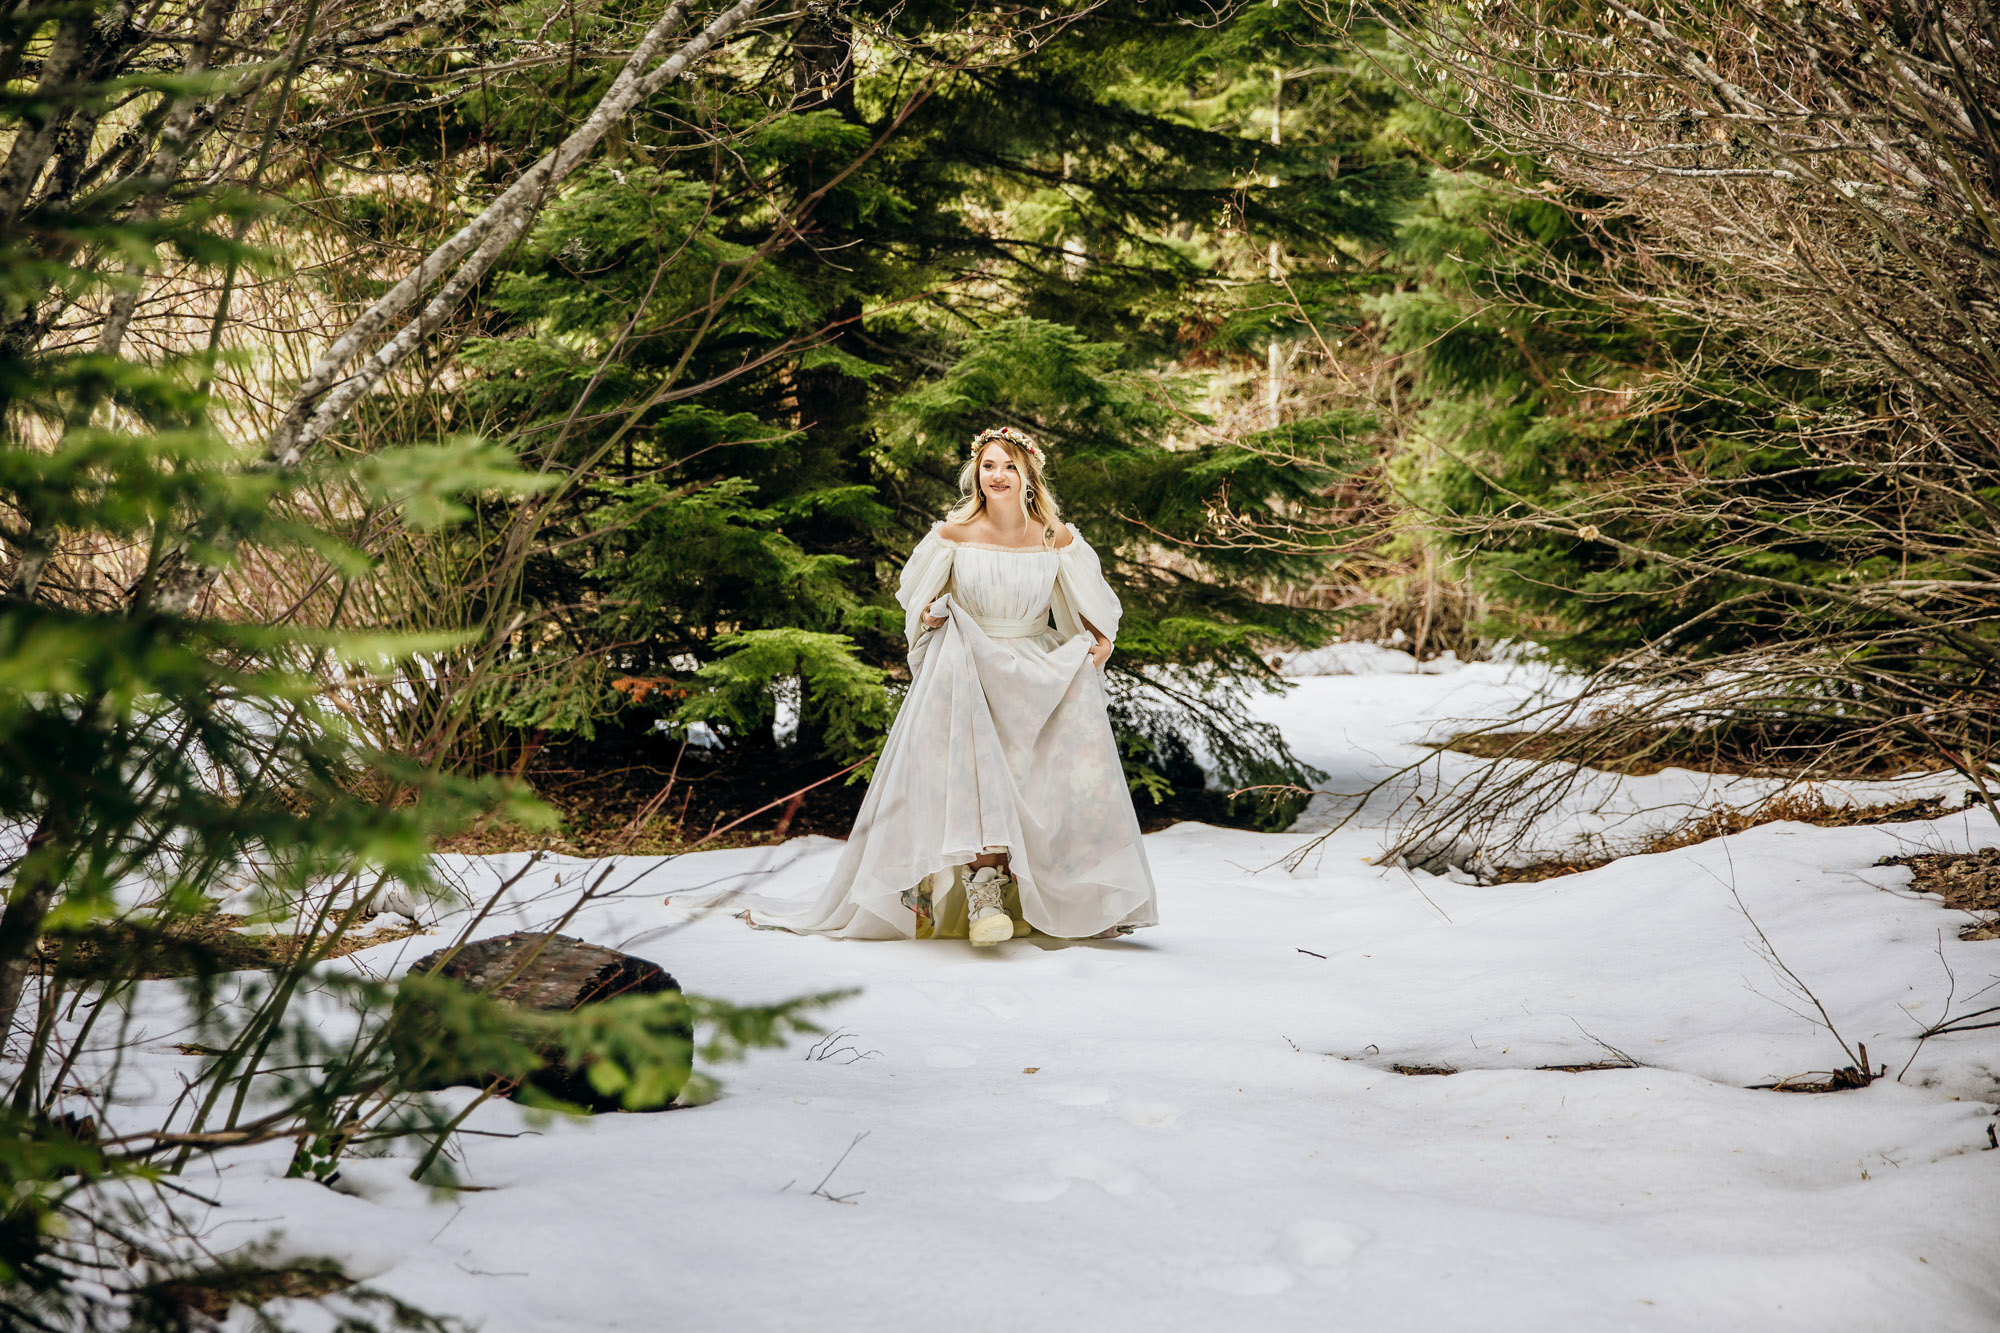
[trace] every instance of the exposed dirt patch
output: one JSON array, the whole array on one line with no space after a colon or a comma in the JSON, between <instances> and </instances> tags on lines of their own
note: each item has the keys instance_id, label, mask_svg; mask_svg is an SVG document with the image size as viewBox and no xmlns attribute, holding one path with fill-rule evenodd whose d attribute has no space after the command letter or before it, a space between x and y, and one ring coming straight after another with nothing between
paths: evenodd
<instances>
[{"instance_id":1,"label":"exposed dirt patch","mask_svg":"<svg viewBox=\"0 0 2000 1333\"><path fill-rule=\"evenodd\" d=\"M1531 883L1584 872L1610 864L1613 858L1575 860L1559 858L1535 863L1524 866L1502 868L1493 875L1492 882L1498 884Z\"/></svg>"},{"instance_id":2,"label":"exposed dirt patch","mask_svg":"<svg viewBox=\"0 0 2000 1333\"><path fill-rule=\"evenodd\" d=\"M1802 822L1826 828L1927 820L1968 808L1939 797L1863 806L1830 804L1815 790L1781 794L1745 811L1718 805L1697 820L1652 836L1626 854L1652 854L1674 850L1773 822ZM1496 883L1535 882L1603 867L1619 857L1579 860L1557 859L1502 869L1493 877Z\"/></svg>"},{"instance_id":3,"label":"exposed dirt patch","mask_svg":"<svg viewBox=\"0 0 2000 1333\"><path fill-rule=\"evenodd\" d=\"M193 1316L208 1320L222 1320L236 1303L258 1308L274 1298L317 1299L353 1285L352 1279L333 1267L295 1267L270 1269L224 1269L165 1280L148 1288L146 1294L172 1318L177 1317L184 1327L194 1327Z\"/></svg>"},{"instance_id":4,"label":"exposed dirt patch","mask_svg":"<svg viewBox=\"0 0 2000 1333\"><path fill-rule=\"evenodd\" d=\"M1415 1063L1410 1064L1396 1063L1390 1066L1392 1071L1406 1076L1450 1076L1459 1072L1458 1068L1447 1065Z\"/></svg>"},{"instance_id":5,"label":"exposed dirt patch","mask_svg":"<svg viewBox=\"0 0 2000 1333\"><path fill-rule=\"evenodd\" d=\"M1946 907L1988 915L1986 920L1969 925L1960 931L1961 940L1986 940L2000 938L2000 848L1987 848L1964 854L1921 854L1887 858L1877 864L1909 866L1913 873L1912 888L1941 896Z\"/></svg>"},{"instance_id":6,"label":"exposed dirt patch","mask_svg":"<svg viewBox=\"0 0 2000 1333\"><path fill-rule=\"evenodd\" d=\"M867 788L824 759L800 758L794 750L760 737L741 737L722 752L689 747L654 732L605 732L592 742L572 741L533 749L512 772L558 814L558 829L529 828L494 820L438 842L437 851L471 855L540 850L586 858L614 855L674 855L698 846L703 850L765 845L808 834L847 838ZM1248 796L1232 801L1226 793L1206 790L1196 769L1193 778L1158 802L1143 793L1134 799L1142 831L1154 832L1186 819L1246 829L1257 827L1269 799Z\"/></svg>"},{"instance_id":7,"label":"exposed dirt patch","mask_svg":"<svg viewBox=\"0 0 2000 1333\"><path fill-rule=\"evenodd\" d=\"M1877 780L1917 771L1942 772L1947 766L1928 751L1881 747L1855 750L1822 730L1779 732L1765 727L1720 725L1706 728L1651 728L1613 716L1599 724L1564 730L1525 732L1476 732L1457 735L1435 747L1480 757L1572 763L1629 776L1646 776L1672 767L1726 775L1814 780Z\"/></svg>"},{"instance_id":8,"label":"exposed dirt patch","mask_svg":"<svg viewBox=\"0 0 2000 1333\"><path fill-rule=\"evenodd\" d=\"M1637 1068L1636 1062L1619 1059L1608 1059L1599 1061L1577 1064L1562 1064L1540 1065L1535 1067L1538 1071L1576 1073Z\"/></svg>"},{"instance_id":9,"label":"exposed dirt patch","mask_svg":"<svg viewBox=\"0 0 2000 1333\"><path fill-rule=\"evenodd\" d=\"M245 916L215 912L179 919L163 926L149 923L106 922L43 937L34 956L35 967L45 974L60 967L65 976L77 979L159 978L214 975L235 971L275 970L295 962L307 941L297 933L245 933ZM372 929L364 921L351 927L327 948L325 934L310 942L328 957L337 957L423 932L407 922Z\"/></svg>"},{"instance_id":10,"label":"exposed dirt patch","mask_svg":"<svg viewBox=\"0 0 2000 1333\"><path fill-rule=\"evenodd\" d=\"M1851 1065L1829 1073L1800 1075L1771 1084L1753 1085L1756 1089L1801 1094L1818 1094L1848 1090L1866 1087L1882 1075L1862 1072Z\"/></svg>"},{"instance_id":11,"label":"exposed dirt patch","mask_svg":"<svg viewBox=\"0 0 2000 1333\"><path fill-rule=\"evenodd\" d=\"M1860 1063L1829 1071L1815 1071L1786 1078L1770 1084L1752 1085L1756 1089L1790 1093L1815 1094L1836 1092L1866 1087L1888 1075L1886 1062L1878 1069L1871 1065L1866 1044L1856 1043L1855 1053Z\"/></svg>"},{"instance_id":12,"label":"exposed dirt patch","mask_svg":"<svg viewBox=\"0 0 2000 1333\"><path fill-rule=\"evenodd\" d=\"M705 850L763 844L805 834L847 835L866 787L841 775L824 782L839 766L794 760L783 748L747 740L725 754L681 747L663 737L612 735L591 743L576 742L539 749L517 774L560 818L558 829L532 829L495 821L438 842L439 851L475 855L538 849L577 857L678 854L698 844ZM751 817L726 832L719 831L746 815ZM785 799L810 786L797 800Z\"/></svg>"}]
</instances>

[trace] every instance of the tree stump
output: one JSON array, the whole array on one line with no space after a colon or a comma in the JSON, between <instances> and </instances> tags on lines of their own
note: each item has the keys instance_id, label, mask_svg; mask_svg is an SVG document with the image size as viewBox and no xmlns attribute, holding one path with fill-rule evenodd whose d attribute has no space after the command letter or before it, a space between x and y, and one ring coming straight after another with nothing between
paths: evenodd
<instances>
[{"instance_id":1,"label":"tree stump","mask_svg":"<svg viewBox=\"0 0 2000 1333\"><path fill-rule=\"evenodd\" d=\"M441 950L416 961L411 973L432 973L525 1010L558 1013L621 996L681 991L675 979L655 963L567 936L517 932L467 943L445 962L448 951ZM596 1112L625 1109L621 1098L601 1095L590 1083L586 1065L570 1066L562 1048L540 1047L546 1063L526 1081L542 1092ZM432 1086L490 1086L498 1075L469 1073L432 1082ZM691 1042L693 1033L683 1023L678 1035Z\"/></svg>"}]
</instances>

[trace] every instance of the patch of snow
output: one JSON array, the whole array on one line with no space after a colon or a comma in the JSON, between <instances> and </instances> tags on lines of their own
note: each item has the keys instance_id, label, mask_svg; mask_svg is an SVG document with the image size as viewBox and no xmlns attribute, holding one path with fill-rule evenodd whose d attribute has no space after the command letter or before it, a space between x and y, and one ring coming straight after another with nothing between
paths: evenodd
<instances>
[{"instance_id":1,"label":"patch of snow","mask_svg":"<svg viewBox=\"0 0 2000 1333\"><path fill-rule=\"evenodd\" d=\"M707 722L695 721L685 726L685 735L689 744L696 749L721 749L724 743L721 737ZM666 718L654 721L653 729L671 734L680 729L674 728Z\"/></svg>"},{"instance_id":2,"label":"patch of snow","mask_svg":"<svg viewBox=\"0 0 2000 1333\"><path fill-rule=\"evenodd\" d=\"M1994 1002L2000 943L1959 941L1964 916L1916 893L1882 855L2000 843L1985 813L1847 830L1782 824L1553 881L1488 887L1375 864L1395 805L1387 794L1300 859L1305 837L1180 824L1147 837L1163 925L1111 942L849 942L760 931L696 905L728 890L797 898L816 891L842 848L829 837L668 858L442 857L467 902L518 876L482 933L549 925L586 883L604 891L565 930L657 960L693 991L747 1001L859 986L825 1021L867 1057L811 1060L803 1046L721 1069L725 1095L698 1109L540 1124L506 1102L479 1106L467 1127L504 1136L464 1140L462 1172L483 1190L442 1199L404 1179L415 1154L350 1163L341 1192L282 1177L289 1144L243 1152L189 1187L221 1199L210 1244L283 1230L286 1252L333 1254L400 1298L496 1333L593 1328L736 1330L1258 1329L1598 1333L1602 1330L1987 1331L2000 1319L2000 1152L1984 1151L2000 1091L2000 1031L1913 1040L1940 1013ZM1447 675L1324 675L1252 704L1344 790L1358 790L1422 752L1418 742L1503 710L1549 682L1536 668L1482 662ZM1747 1086L1847 1062L1764 954L1745 910L1840 1027L1893 1077L1839 1095L1784 1095ZM1558 838L1669 799L1706 800L1698 774L1609 782L1554 818ZM453 908L431 935L382 945L335 963L384 974L439 946L464 911ZM194 1062L172 1053L165 1021L141 1062L162 1105ZM1536 1069L1601 1061L1615 1048L1636 1066L1581 1074ZM1451 1076L1402 1076L1392 1064L1453 1067Z\"/></svg>"},{"instance_id":3,"label":"patch of snow","mask_svg":"<svg viewBox=\"0 0 2000 1333\"><path fill-rule=\"evenodd\" d=\"M1330 774L1293 827L1298 832L1321 831L1349 818L1376 829L1396 821L1418 801L1433 801L1456 782L1486 767L1487 760L1432 748L1454 735L1505 720L1523 700L1558 701L1575 688L1575 679L1539 666L1484 662L1469 664L1441 681L1390 675L1301 679L1284 696L1246 695L1250 715L1279 726L1298 757ZM1671 768L1636 778L1587 770L1560 804L1538 816L1503 860L1512 865L1561 856L1582 860L1624 853L1654 834L1672 829L1719 806L1746 810L1787 789L1834 806L1892 804L1936 796L1957 803L1968 785L1955 773L1918 773L1891 779L1797 785L1773 778L1743 777ZM1509 765L1522 772L1534 766L1524 760ZM1394 775L1421 760L1423 767Z\"/></svg>"},{"instance_id":4,"label":"patch of snow","mask_svg":"<svg viewBox=\"0 0 2000 1333\"><path fill-rule=\"evenodd\" d=\"M1291 654L1274 654L1267 660L1280 675L1294 678L1324 676L1448 674L1465 666L1451 649L1421 663L1409 652L1397 648L1363 642L1342 642Z\"/></svg>"},{"instance_id":5,"label":"patch of snow","mask_svg":"<svg viewBox=\"0 0 2000 1333\"><path fill-rule=\"evenodd\" d=\"M772 682L770 688L774 710L773 736L780 744L788 743L796 736L803 685L799 676L787 676Z\"/></svg>"}]
</instances>

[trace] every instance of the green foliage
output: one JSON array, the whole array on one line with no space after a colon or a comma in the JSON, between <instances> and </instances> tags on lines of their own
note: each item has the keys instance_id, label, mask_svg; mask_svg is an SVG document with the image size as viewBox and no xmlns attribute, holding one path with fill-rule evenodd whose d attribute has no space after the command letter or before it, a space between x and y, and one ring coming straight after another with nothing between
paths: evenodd
<instances>
[{"instance_id":1,"label":"green foliage","mask_svg":"<svg viewBox=\"0 0 2000 1333\"><path fill-rule=\"evenodd\" d=\"M1317 610L1288 608L1257 595L1268 582L1320 570L1350 532L1320 511L1321 497L1363 465L1355 440L1372 428L1367 418L1347 410L1296 420L1238 441L1202 439L1170 449L1158 444L1187 386L1124 369L1115 345L1090 343L1067 327L1025 317L965 336L950 370L888 404L882 460L941 509L957 494L948 484L976 422L1032 420L1055 446L1050 475L1069 517L1095 545L1124 606L1116 659L1127 669L1115 688L1124 705L1114 712L1134 789L1158 797L1168 787L1204 789L1196 751L1212 756L1210 778L1228 788L1271 784L1308 786L1322 776L1292 755L1275 728L1253 724L1229 696L1244 681L1274 687L1259 648L1272 641L1318 645L1331 635L1338 618ZM1251 822L1282 828L1303 804L1288 796ZM1130 524L1160 538L1174 554L1166 559L1122 538ZM1239 545L1215 539L1232 531L1253 535ZM1283 545L1254 537L1283 531ZM1229 808L1239 818L1251 807L1240 801Z\"/></svg>"},{"instance_id":2,"label":"green foliage","mask_svg":"<svg viewBox=\"0 0 2000 1333\"><path fill-rule=\"evenodd\" d=\"M1173 796L1194 794L1202 818L1223 818L1264 831L1284 831L1298 818L1326 773L1294 757L1276 726L1253 719L1238 692L1177 674L1149 679L1144 689L1126 691L1111 707L1127 777L1135 793L1159 802ZM1202 745L1207 753L1198 758L1193 744Z\"/></svg>"},{"instance_id":3,"label":"green foliage","mask_svg":"<svg viewBox=\"0 0 2000 1333\"><path fill-rule=\"evenodd\" d=\"M607 504L600 512L611 532L603 560L592 574L617 600L616 623L621 630L653 640L679 640L692 649L731 627L799 624L822 629L839 625L841 613L858 603L843 576L853 562L834 553L808 553L782 531L786 522L870 504L868 491L848 488L795 494L774 507L753 504L754 485L746 478L727 478L691 492L654 483L604 488Z\"/></svg>"},{"instance_id":4,"label":"green foliage","mask_svg":"<svg viewBox=\"0 0 2000 1333\"><path fill-rule=\"evenodd\" d=\"M371 454L350 470L358 490L370 499L393 507L406 525L417 531L433 531L471 518L472 510L457 497L475 495L521 498L547 492L561 484L557 476L525 474L508 447L473 436L460 436L438 445L412 445Z\"/></svg>"},{"instance_id":5,"label":"green foliage","mask_svg":"<svg viewBox=\"0 0 2000 1333\"><path fill-rule=\"evenodd\" d=\"M1795 632L1803 606L1782 600L1715 620L1710 614L1758 593L1760 579L1777 578L1809 588L1836 588L1855 575L1854 532L1775 520L1850 490L1852 475L1823 461L1783 415L1836 409L1837 392L1817 386L1812 368L1765 364L1725 334L1590 292L1619 260L1573 211L1468 177L1439 192L1435 212L1408 231L1409 254L1427 266L1427 283L1373 304L1385 322L1387 350L1415 356L1426 401L1394 470L1405 496L1437 518L1446 549L1463 559L1492 601L1489 634L1538 640L1559 662L1596 667L1642 646L1678 639L1696 657L1741 651ZM1763 502L1774 518L1768 541L1725 538L1714 517L1721 509ZM1666 513L1645 503L1636 478L1663 462L1690 480ZM1691 573L1689 556L1711 566ZM1575 536L1586 525L1600 540Z\"/></svg>"},{"instance_id":6,"label":"green foliage","mask_svg":"<svg viewBox=\"0 0 2000 1333\"><path fill-rule=\"evenodd\" d=\"M715 644L724 654L695 672L689 695L671 719L679 727L693 722L720 723L733 734L749 734L772 725L777 685L795 680L801 683L800 725L813 727L820 751L837 762L852 764L870 755L894 714L883 671L855 660L852 640L846 636L777 628L720 636Z\"/></svg>"},{"instance_id":7,"label":"green foliage","mask_svg":"<svg viewBox=\"0 0 2000 1333\"><path fill-rule=\"evenodd\" d=\"M530 1025L486 999L408 985L439 1022L415 1030L397 1023L398 987L335 963L390 889L421 904L445 901L430 849L481 818L545 825L550 813L517 784L437 762L438 747L385 745L376 722L413 688L461 709L480 681L451 674L493 644L475 625L390 615L360 630L385 538L475 557L490 516L558 504L573 451L606 448L606 428L524 442L493 418L532 419L594 353L608 294L639 300L647 273L673 270L653 291L671 318L706 300L707 277L664 262L671 253L739 263L748 252L700 225L709 195L666 170L557 199L544 237L488 295L495 309L534 309L556 355L537 360L518 345L474 349L481 376L459 422L412 425L393 392L364 404L358 433L291 467L264 455L267 404L245 390L279 358L231 352L237 315L277 321L302 284L286 281L312 211L274 208L308 142L258 154L305 103L349 79L279 78L269 42L297 13L218 9L219 40L179 31L185 13L88 4L23 9L0 21L11 72L25 51L40 70L0 95L10 175L0 192L0 623L0 822L11 842L0 876L0 1029L17 1033L0 1086L0 1325L44 1328L186 1327L190 1301L258 1295L259 1272L193 1265L177 1176L195 1162L273 1142L290 1146L295 1175L331 1182L347 1154L419 1139L441 1153L458 1122L400 1074L434 1060L530 1077L553 1048L585 1064L595 1085L638 1107L687 1089L695 1057L718 1061L805 1029L811 999L745 1008L705 999L622 1002ZM200 1060L181 1096L147 1123L125 1056L170 1015ZM800 300L776 269L745 286L718 332L746 340L795 323ZM672 403L644 417L649 440L749 431L744 450L769 449L773 433L748 414ZM395 248L440 216L391 191L347 213ZM762 525L794 591L834 590L839 556L779 550L769 515L715 522ZM321 270L317 322L408 257L397 247L383 265ZM352 1290L341 1328L440 1326L407 1306ZM222 594L179 614L164 581L189 566L228 570ZM216 899L241 891L284 945L248 951ZM373 43L366 60L435 69L426 38L410 49ZM830 488L822 512L856 514L862 498ZM196 78L170 76L200 49L219 66ZM508 614L505 588L466 598ZM245 299L245 277L272 279Z\"/></svg>"},{"instance_id":8,"label":"green foliage","mask_svg":"<svg viewBox=\"0 0 2000 1333\"><path fill-rule=\"evenodd\" d=\"M61 1237L69 1168L135 1182L186 1168L218 1133L284 1138L302 1176L331 1180L345 1155L416 1135L443 1145L452 1121L409 1087L428 1062L530 1081L554 1048L585 1065L597 1091L643 1105L692 1088L691 1067L804 1029L798 1005L738 1008L710 1000L619 1002L544 1023L412 982L399 1025L396 990L326 965L382 892L437 892L426 849L480 818L549 818L495 772L548 739L707 723L753 765L772 757L779 701L796 693L799 723L786 758L823 771L866 758L889 723L905 645L889 589L900 561L950 502L965 441L996 419L1026 424L1049 441L1066 513L1100 552L1128 607L1113 674L1121 748L1141 796L1317 778L1235 702L1244 682L1273 688L1259 645L1322 642L1337 618L1283 603L1277 585L1325 570L1351 532L1327 498L1365 468L1373 423L1321 408L1259 434L1205 416L1266 338L1340 339L1392 277L1376 262L1425 184L1418 160L1379 132L1393 102L1364 64L1300 74L1286 103L1287 141L1269 143L1269 66L1294 62L1313 21L1296 7L1096 6L1022 57L933 81L932 54L962 45L968 14L949 6L872 6L854 16L889 30L853 87L812 108L784 109L803 51L769 29L695 81L674 81L544 204L526 239L305 467L279 470L255 443L274 357L227 349L307 291L313 324L368 299L589 111L611 75L600 62L469 64L521 41L608 50L629 39L630 12L533 3L474 9L291 77L232 10L211 72L187 81L177 11L135 26L90 3L4 19L10 50L45 52L64 33L89 57L0 106L10 126L60 130L0 248L0 527L10 560L0 606L0 817L32 832L0 919L0 977L21 981L45 936L63 952L30 993L33 1038L15 1085L3 1259L60 1287L89 1260ZM168 1142L107 1153L58 1128L74 1010L111 1029L132 1010L139 962L194 954L186 1001L207 1055ZM164 939L212 917L220 884L256 886L264 914L298 925L297 952L264 976L224 984L225 950ZM217 99L180 175L144 176L182 95ZM156 594L181 561L233 571L230 596L169 616ZM131 294L152 324L128 341L111 313ZM1237 814L1275 827L1297 805L1291 796ZM1268 243L1289 256L1283 284L1264 276ZM288 33L316 9L259 16Z\"/></svg>"},{"instance_id":9,"label":"green foliage","mask_svg":"<svg viewBox=\"0 0 2000 1333\"><path fill-rule=\"evenodd\" d=\"M885 438L892 464L900 452L916 448L940 468L956 464L969 438L999 413L1036 424L1042 431L1075 449L1061 454L1065 464L1145 451L1148 438L1159 435L1171 420L1173 382L1160 382L1123 366L1124 348L1115 342L1091 342L1073 327L1024 315L970 333L956 343L948 370L892 400L886 407Z\"/></svg>"},{"instance_id":10,"label":"green foliage","mask_svg":"<svg viewBox=\"0 0 2000 1333\"><path fill-rule=\"evenodd\" d=\"M748 1006L671 993L647 997L622 997L565 1014L557 1027L567 1060L584 1068L594 1089L602 1095L620 1097L627 1109L653 1109L674 1100L690 1105L712 1099L719 1087L711 1077L693 1070L694 1055L710 1063L739 1059L751 1049L780 1048L793 1036L820 1033L806 1013L845 998L854 992L841 990L766 1005ZM691 1025L697 1037L692 1040L686 1035Z\"/></svg>"},{"instance_id":11,"label":"green foliage","mask_svg":"<svg viewBox=\"0 0 2000 1333\"><path fill-rule=\"evenodd\" d=\"M542 504L527 542L495 518L490 538L423 549L426 577L504 585L521 616L476 694L491 753L512 753L552 736L630 740L662 717L712 722L739 758L769 747L777 694L796 687L787 652L812 669L785 773L852 763L891 714L880 683L906 652L889 591L897 567L954 493L964 442L995 420L1027 425L1050 442L1063 509L1099 550L1129 609L1114 666L1119 688L1161 695L1148 680L1165 668L1194 670L1213 685L1268 679L1260 644L1323 642L1339 618L1271 596L1274 586L1317 578L1354 534L1326 499L1370 464L1374 426L1330 409L1261 435L1216 428L1203 414L1229 376L1268 339L1339 339L1368 319L1361 300L1396 280L1374 260L1427 187L1425 170L1381 132L1396 99L1367 61L1310 61L1285 86L1286 142L1269 143L1272 65L1293 66L1322 35L1296 8L1242 10L1218 25L1207 9L1124 2L1087 11L1020 61L976 68L923 91L921 62L887 47L826 105L773 116L759 60L730 66L702 96L672 85L606 159L571 178L477 300L453 384L426 388L421 410L514 446L526 462L570 478ZM596 87L528 68L448 112L471 163L529 135L526 102L577 115ZM959 39L961 10L897 7L855 16L888 25L912 52ZM1214 753L1231 720L1200 702L1181 723L1192 752ZM438 150L355 136L344 149L383 163ZM604 17L537 11L520 20L599 32ZM771 41L772 68L789 80L802 51ZM1268 242L1289 256L1284 284L1264 276ZM417 232L439 220L384 212L380 224ZM1306 773L1263 737L1254 743L1295 780ZM490 563L501 548L521 552L498 577ZM499 610L463 612L496 629Z\"/></svg>"},{"instance_id":12,"label":"green foliage","mask_svg":"<svg viewBox=\"0 0 2000 1333\"><path fill-rule=\"evenodd\" d=\"M712 1098L717 1086L712 1078L695 1070L696 1057L711 1065L740 1059L751 1049L782 1047L791 1036L819 1032L808 1015L853 993L829 992L763 1005L744 1005L671 991L654 994L617 996L560 1013L521 1009L432 972L405 977L392 991L377 998L387 1002L375 1075L393 1086L418 1091L463 1084L508 1090L528 1106L573 1112L582 1109L562 1098L562 1086L537 1078L551 1064L582 1073L592 1091L634 1112ZM428 1154L416 1173L426 1178L437 1154Z\"/></svg>"}]
</instances>

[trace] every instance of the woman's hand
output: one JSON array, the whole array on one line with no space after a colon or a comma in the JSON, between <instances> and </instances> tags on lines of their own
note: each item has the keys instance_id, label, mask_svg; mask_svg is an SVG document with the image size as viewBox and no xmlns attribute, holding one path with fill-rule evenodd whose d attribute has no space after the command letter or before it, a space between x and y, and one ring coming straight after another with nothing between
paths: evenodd
<instances>
[{"instance_id":1,"label":"woman's hand","mask_svg":"<svg viewBox=\"0 0 2000 1333\"><path fill-rule=\"evenodd\" d=\"M934 617L930 614L930 610L927 606L924 611L919 613L920 622L925 628L934 630L942 628L947 622L946 617L938 616Z\"/></svg>"},{"instance_id":2,"label":"woman's hand","mask_svg":"<svg viewBox=\"0 0 2000 1333\"><path fill-rule=\"evenodd\" d=\"M1102 671L1112 651L1112 643L1109 639L1098 637L1089 652L1089 656L1098 669Z\"/></svg>"}]
</instances>

